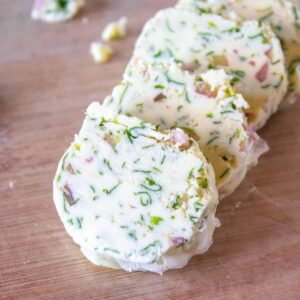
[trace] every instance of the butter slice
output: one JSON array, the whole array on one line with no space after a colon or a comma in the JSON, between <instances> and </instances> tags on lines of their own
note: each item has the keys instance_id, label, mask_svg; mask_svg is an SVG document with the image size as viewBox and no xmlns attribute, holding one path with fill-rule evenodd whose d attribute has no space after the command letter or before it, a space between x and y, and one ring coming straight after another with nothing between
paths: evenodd
<instances>
[{"instance_id":1,"label":"butter slice","mask_svg":"<svg viewBox=\"0 0 300 300\"><path fill-rule=\"evenodd\" d=\"M79 133L60 161L54 181L54 203L66 230L90 261L98 265L124 269L128 271L138 270L162 273L166 269L183 267L193 255L206 251L212 243L212 235L216 224L215 211L218 201L213 170L200 151L196 142L191 139L180 129L160 133L152 126L136 118L120 115L96 103L92 103L87 110L85 121Z\"/></svg>"},{"instance_id":2,"label":"butter slice","mask_svg":"<svg viewBox=\"0 0 300 300\"><path fill-rule=\"evenodd\" d=\"M156 16L147 22L137 42L134 55L142 58L149 64L174 61L181 65L186 69L196 73L205 71L212 68L217 69L223 69L234 77L232 82L237 91L245 98L249 105L247 115L249 122L257 128L262 127L270 116L276 111L287 90L287 77L284 64L284 58L280 43L271 29L267 24L262 24L256 21L249 21L240 23L212 14L198 14L193 11L170 8L159 12Z\"/></svg>"},{"instance_id":3,"label":"butter slice","mask_svg":"<svg viewBox=\"0 0 300 300\"><path fill-rule=\"evenodd\" d=\"M52 0L35 0L31 13L32 20L39 20L50 23L60 22L65 21L71 19L83 8L85 4L85 0L68 0L64 1Z\"/></svg>"},{"instance_id":4,"label":"butter slice","mask_svg":"<svg viewBox=\"0 0 300 300\"><path fill-rule=\"evenodd\" d=\"M244 112L248 105L244 98L233 89L230 83L232 78L222 70L211 70L202 74L195 75L181 69L179 65L175 63L168 64L162 63L158 65L149 65L139 58L133 58L126 70L123 81L113 90L112 95L105 99L104 105L120 113L138 117L157 126L161 129L180 127L193 137L198 143L201 150L209 162L211 162L215 171L217 185L222 198L235 190L245 176L248 169L256 164L259 156L268 149L265 143L256 135L248 124Z\"/></svg>"},{"instance_id":5,"label":"butter slice","mask_svg":"<svg viewBox=\"0 0 300 300\"><path fill-rule=\"evenodd\" d=\"M298 0L289 1L287 0L262 0L258 1L248 0L208 0L204 1L190 0L180 0L177 5L178 8L191 9L199 13L205 13L209 12L219 14L227 18L243 20L258 20L270 24L272 28L283 44L283 50L286 60L285 64L289 75L289 87L281 106L294 103L300 95L300 8L299 10L300 4Z\"/></svg>"}]
</instances>

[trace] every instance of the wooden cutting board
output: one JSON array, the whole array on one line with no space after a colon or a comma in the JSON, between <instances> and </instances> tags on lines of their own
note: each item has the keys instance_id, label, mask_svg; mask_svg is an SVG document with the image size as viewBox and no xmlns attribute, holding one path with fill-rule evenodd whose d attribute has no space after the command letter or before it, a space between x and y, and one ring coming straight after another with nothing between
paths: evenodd
<instances>
[{"instance_id":1,"label":"wooden cutting board","mask_svg":"<svg viewBox=\"0 0 300 300\"><path fill-rule=\"evenodd\" d=\"M87 105L94 99L102 100L119 80L132 51L135 40L145 21L157 11L174 3L170 0L141 0L89 1L87 8L79 17L68 23L51 25L30 21L31 0L1 0L0 13L0 201L0 299L289 299L300 299L300 133L300 101L289 109L276 115L260 133L269 143L271 150L261 158L258 166L252 170L238 190L219 205L218 215L223 225L215 233L214 244L205 255L194 257L185 269L168 271L164 276L148 273L129 273L97 267L87 261L65 232L55 210L52 199L52 179L59 159L81 125ZM88 53L89 43L98 39L105 24L124 15L130 19L130 33L126 39L113 44L116 50L115 58L105 65L95 65ZM89 18L88 25L81 22L84 16Z\"/></svg>"}]
</instances>

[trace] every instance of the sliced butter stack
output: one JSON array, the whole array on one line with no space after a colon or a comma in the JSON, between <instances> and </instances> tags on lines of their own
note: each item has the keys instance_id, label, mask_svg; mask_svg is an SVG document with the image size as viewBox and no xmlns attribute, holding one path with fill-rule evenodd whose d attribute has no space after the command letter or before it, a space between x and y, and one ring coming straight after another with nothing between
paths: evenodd
<instances>
[{"instance_id":1,"label":"sliced butter stack","mask_svg":"<svg viewBox=\"0 0 300 300\"><path fill-rule=\"evenodd\" d=\"M205 252L212 243L212 235L216 225L215 212L218 201L213 169L206 161L197 144L180 129L160 133L154 127L136 118L120 115L96 103L92 103L88 109L82 129L60 161L54 181L54 199L57 210L66 230L88 259L97 265L124 269L128 271L138 270L162 273L166 269L183 267L193 255Z\"/></svg>"},{"instance_id":2,"label":"sliced butter stack","mask_svg":"<svg viewBox=\"0 0 300 300\"><path fill-rule=\"evenodd\" d=\"M300 96L300 9L299 11L300 4L299 0L288 1L284 0L262 0L258 1L248 0L182 0L178 2L177 7L191 9L201 14L206 13L216 13L228 18L240 20L258 20L267 23L269 23L276 34L282 42L284 54L286 59L286 66L289 77L289 84L288 91L282 104L282 105L291 104Z\"/></svg>"},{"instance_id":3,"label":"sliced butter stack","mask_svg":"<svg viewBox=\"0 0 300 300\"><path fill-rule=\"evenodd\" d=\"M245 176L248 169L257 163L258 157L268 149L267 145L258 137L247 123L243 110L247 108L247 104L241 95L236 93L230 84L231 78L222 70L211 70L203 74L195 75L183 70L176 63L166 64L147 65L142 59L133 58L126 71L123 80L113 91L112 95L105 99L104 105L120 113L138 117L153 124L158 125L160 129L165 129L179 127L184 130L197 141L207 160L212 163L216 176L217 186L222 197L226 196L235 190Z\"/></svg>"},{"instance_id":4,"label":"sliced butter stack","mask_svg":"<svg viewBox=\"0 0 300 300\"><path fill-rule=\"evenodd\" d=\"M150 64L175 61L184 69L198 73L210 69L225 69L227 73L233 76L232 82L237 91L242 94L250 106L246 111L249 122L259 128L263 126L267 120L277 109L287 90L287 78L284 63L284 59L280 43L271 29L268 25L255 21L249 21L242 23L226 19L218 15L206 14L198 14L190 10L171 8L159 12L156 16L147 22L136 44L134 55L143 59Z\"/></svg>"}]
</instances>

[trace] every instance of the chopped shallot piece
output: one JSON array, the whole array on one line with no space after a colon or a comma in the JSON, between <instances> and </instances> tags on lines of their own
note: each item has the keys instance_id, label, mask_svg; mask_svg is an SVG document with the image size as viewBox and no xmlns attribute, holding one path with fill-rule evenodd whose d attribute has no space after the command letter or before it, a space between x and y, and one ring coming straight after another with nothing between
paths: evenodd
<instances>
[{"instance_id":1,"label":"chopped shallot piece","mask_svg":"<svg viewBox=\"0 0 300 300\"><path fill-rule=\"evenodd\" d=\"M88 157L85 161L88 163L94 162L93 161L93 157L91 156L92 157Z\"/></svg>"},{"instance_id":2,"label":"chopped shallot piece","mask_svg":"<svg viewBox=\"0 0 300 300\"><path fill-rule=\"evenodd\" d=\"M178 128L171 131L171 140L176 144L178 144L180 149L185 150L189 148L190 146L188 134L187 136L184 131Z\"/></svg>"},{"instance_id":3,"label":"chopped shallot piece","mask_svg":"<svg viewBox=\"0 0 300 300\"><path fill-rule=\"evenodd\" d=\"M212 91L209 85L203 82L198 82L196 83L196 87L195 89L196 93L200 94L205 95L210 98L213 98L217 96L217 95L216 91Z\"/></svg>"},{"instance_id":4,"label":"chopped shallot piece","mask_svg":"<svg viewBox=\"0 0 300 300\"><path fill-rule=\"evenodd\" d=\"M259 70L256 74L255 76L258 81L260 82L264 82L266 80L269 67L269 63L267 61Z\"/></svg>"},{"instance_id":5,"label":"chopped shallot piece","mask_svg":"<svg viewBox=\"0 0 300 300\"><path fill-rule=\"evenodd\" d=\"M224 55L216 55L213 57L213 61L214 65L226 66L230 65L229 64L227 57Z\"/></svg>"},{"instance_id":6,"label":"chopped shallot piece","mask_svg":"<svg viewBox=\"0 0 300 300\"><path fill-rule=\"evenodd\" d=\"M272 60L273 56L273 52L271 47L270 50L269 48L266 52L265 50L265 55Z\"/></svg>"},{"instance_id":7,"label":"chopped shallot piece","mask_svg":"<svg viewBox=\"0 0 300 300\"><path fill-rule=\"evenodd\" d=\"M111 134L107 133L106 133L104 137L104 140L114 148L115 148L116 144L116 140Z\"/></svg>"},{"instance_id":8,"label":"chopped shallot piece","mask_svg":"<svg viewBox=\"0 0 300 300\"><path fill-rule=\"evenodd\" d=\"M250 60L249 63L249 65L254 66L256 66L256 62L252 60Z\"/></svg>"},{"instance_id":9,"label":"chopped shallot piece","mask_svg":"<svg viewBox=\"0 0 300 300\"><path fill-rule=\"evenodd\" d=\"M154 98L154 102L159 102L167 97L161 93L159 94Z\"/></svg>"},{"instance_id":10,"label":"chopped shallot piece","mask_svg":"<svg viewBox=\"0 0 300 300\"><path fill-rule=\"evenodd\" d=\"M255 129L254 125L248 125L246 129L246 130L248 134L250 143L254 150L254 151L260 155L261 155L269 150L269 146L268 145L264 140L259 137L255 130Z\"/></svg>"},{"instance_id":11,"label":"chopped shallot piece","mask_svg":"<svg viewBox=\"0 0 300 300\"><path fill-rule=\"evenodd\" d=\"M66 167L66 169L70 174L74 174L75 173L71 164L67 164L69 165Z\"/></svg>"},{"instance_id":12,"label":"chopped shallot piece","mask_svg":"<svg viewBox=\"0 0 300 300\"><path fill-rule=\"evenodd\" d=\"M197 69L197 65L195 64L186 64L182 63L181 68L183 71L193 72Z\"/></svg>"},{"instance_id":13,"label":"chopped shallot piece","mask_svg":"<svg viewBox=\"0 0 300 300\"><path fill-rule=\"evenodd\" d=\"M70 206L74 205L75 203L75 201L73 197L72 192L70 188L66 183L63 188L63 194L65 199L66 199Z\"/></svg>"},{"instance_id":14,"label":"chopped shallot piece","mask_svg":"<svg viewBox=\"0 0 300 300\"><path fill-rule=\"evenodd\" d=\"M174 247L178 247L184 244L185 242L186 244L186 239L185 239L182 237L172 237L171 240Z\"/></svg>"}]
</instances>

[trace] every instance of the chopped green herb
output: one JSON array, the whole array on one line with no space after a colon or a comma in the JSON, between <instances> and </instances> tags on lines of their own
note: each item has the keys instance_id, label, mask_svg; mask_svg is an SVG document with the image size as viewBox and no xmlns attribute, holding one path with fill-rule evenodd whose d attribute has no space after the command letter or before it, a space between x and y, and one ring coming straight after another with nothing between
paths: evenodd
<instances>
[{"instance_id":1,"label":"chopped green herb","mask_svg":"<svg viewBox=\"0 0 300 300\"><path fill-rule=\"evenodd\" d=\"M190 215L189 218L190 220L193 224L197 224L199 220L200 219L196 216L194 216Z\"/></svg>"},{"instance_id":2,"label":"chopped green herb","mask_svg":"<svg viewBox=\"0 0 300 300\"><path fill-rule=\"evenodd\" d=\"M129 87L129 83L127 82L125 85L125 86L120 96L119 101L119 106L121 104L126 93Z\"/></svg>"},{"instance_id":3,"label":"chopped green herb","mask_svg":"<svg viewBox=\"0 0 300 300\"><path fill-rule=\"evenodd\" d=\"M117 184L110 189L111 190L105 189L101 190L106 194L107 194L107 195L112 193L114 190L118 188L119 185L120 187L120 183Z\"/></svg>"},{"instance_id":4,"label":"chopped green herb","mask_svg":"<svg viewBox=\"0 0 300 300\"><path fill-rule=\"evenodd\" d=\"M212 36L213 34L209 32L199 32L197 33L201 36Z\"/></svg>"},{"instance_id":5,"label":"chopped green herb","mask_svg":"<svg viewBox=\"0 0 300 300\"><path fill-rule=\"evenodd\" d=\"M155 144L151 144L149 145L141 147L144 149L146 149L150 148L155 147Z\"/></svg>"},{"instance_id":6,"label":"chopped green herb","mask_svg":"<svg viewBox=\"0 0 300 300\"><path fill-rule=\"evenodd\" d=\"M138 173L143 173L148 174L152 172L148 170L136 169L132 171Z\"/></svg>"},{"instance_id":7,"label":"chopped green herb","mask_svg":"<svg viewBox=\"0 0 300 300\"><path fill-rule=\"evenodd\" d=\"M56 182L57 180L57 184L60 180L61 178L61 172L57 177Z\"/></svg>"},{"instance_id":8,"label":"chopped green herb","mask_svg":"<svg viewBox=\"0 0 300 300\"><path fill-rule=\"evenodd\" d=\"M212 137L207 143L206 145L209 145L219 138L219 135Z\"/></svg>"},{"instance_id":9,"label":"chopped green herb","mask_svg":"<svg viewBox=\"0 0 300 300\"><path fill-rule=\"evenodd\" d=\"M200 181L200 187L204 189L208 187L208 180L205 176L205 178L202 178Z\"/></svg>"},{"instance_id":10,"label":"chopped green herb","mask_svg":"<svg viewBox=\"0 0 300 300\"><path fill-rule=\"evenodd\" d=\"M177 108L178 113L183 107L183 105L179 105Z\"/></svg>"},{"instance_id":11,"label":"chopped green herb","mask_svg":"<svg viewBox=\"0 0 300 300\"><path fill-rule=\"evenodd\" d=\"M69 153L66 153L63 158L62 161L62 170L64 170L65 166L64 167L67 156L68 158Z\"/></svg>"},{"instance_id":12,"label":"chopped green herb","mask_svg":"<svg viewBox=\"0 0 300 300\"><path fill-rule=\"evenodd\" d=\"M67 6L69 2L69 0L55 0L56 4L58 10L66 10L67 8Z\"/></svg>"},{"instance_id":13,"label":"chopped green herb","mask_svg":"<svg viewBox=\"0 0 300 300\"><path fill-rule=\"evenodd\" d=\"M141 195L140 200L142 206L147 206L152 204L152 199L149 193L147 192L137 192L139 193L135 193L135 195Z\"/></svg>"},{"instance_id":14,"label":"chopped green herb","mask_svg":"<svg viewBox=\"0 0 300 300\"><path fill-rule=\"evenodd\" d=\"M135 164L137 164L140 160L140 158L139 158L135 160L134 163Z\"/></svg>"},{"instance_id":15,"label":"chopped green herb","mask_svg":"<svg viewBox=\"0 0 300 300\"><path fill-rule=\"evenodd\" d=\"M174 83L175 84L184 86L185 84L181 82L177 81L173 79L166 73L165 75L168 82L170 83Z\"/></svg>"},{"instance_id":16,"label":"chopped green herb","mask_svg":"<svg viewBox=\"0 0 300 300\"><path fill-rule=\"evenodd\" d=\"M83 218L82 217L80 218L77 217L76 219L78 227L80 230L82 228L82 224Z\"/></svg>"},{"instance_id":17,"label":"chopped green herb","mask_svg":"<svg viewBox=\"0 0 300 300\"><path fill-rule=\"evenodd\" d=\"M264 38L263 33L258 33L258 34L250 36L247 37L250 39L255 39L259 37L260 37Z\"/></svg>"},{"instance_id":18,"label":"chopped green herb","mask_svg":"<svg viewBox=\"0 0 300 300\"><path fill-rule=\"evenodd\" d=\"M237 129L235 133L231 136L229 140L229 144L233 143L232 142L235 138L239 138L240 137L240 133L241 133L240 129Z\"/></svg>"},{"instance_id":19,"label":"chopped green herb","mask_svg":"<svg viewBox=\"0 0 300 300\"><path fill-rule=\"evenodd\" d=\"M288 71L289 75L293 75L295 73L297 65L300 63L300 58L296 58L298 59L293 60L290 64L288 68Z\"/></svg>"},{"instance_id":20,"label":"chopped green herb","mask_svg":"<svg viewBox=\"0 0 300 300\"><path fill-rule=\"evenodd\" d=\"M161 170L159 168L155 167L153 167L153 170L159 173L161 173Z\"/></svg>"},{"instance_id":21,"label":"chopped green herb","mask_svg":"<svg viewBox=\"0 0 300 300\"><path fill-rule=\"evenodd\" d=\"M225 114L234 113L234 110L225 110L221 112L221 114Z\"/></svg>"},{"instance_id":22,"label":"chopped green herb","mask_svg":"<svg viewBox=\"0 0 300 300\"><path fill-rule=\"evenodd\" d=\"M212 13L212 9L210 8L204 9L206 8L198 7L197 4L194 4L200 14L208 14Z\"/></svg>"},{"instance_id":23,"label":"chopped green herb","mask_svg":"<svg viewBox=\"0 0 300 300\"><path fill-rule=\"evenodd\" d=\"M194 207L197 213L203 206L203 205L200 201L196 201L194 204Z\"/></svg>"},{"instance_id":24,"label":"chopped green herb","mask_svg":"<svg viewBox=\"0 0 300 300\"><path fill-rule=\"evenodd\" d=\"M180 204L180 197L181 196L177 195L174 202L173 201L172 208L175 209L179 208Z\"/></svg>"},{"instance_id":25,"label":"chopped green herb","mask_svg":"<svg viewBox=\"0 0 300 300\"><path fill-rule=\"evenodd\" d=\"M278 64L281 60L279 59L275 61L272 61L271 64L274 65Z\"/></svg>"},{"instance_id":26,"label":"chopped green herb","mask_svg":"<svg viewBox=\"0 0 300 300\"><path fill-rule=\"evenodd\" d=\"M166 26L169 31L173 33L175 32L173 28L171 27L168 19L166 19Z\"/></svg>"},{"instance_id":27,"label":"chopped green herb","mask_svg":"<svg viewBox=\"0 0 300 300\"><path fill-rule=\"evenodd\" d=\"M227 175L230 171L229 167L228 169L227 169L224 171L223 172L219 177L219 179L221 179Z\"/></svg>"},{"instance_id":28,"label":"chopped green herb","mask_svg":"<svg viewBox=\"0 0 300 300\"><path fill-rule=\"evenodd\" d=\"M156 246L157 242L154 242L150 244L144 248L140 251L140 254L143 256L147 255L151 249L151 248L156 248ZM154 250L156 249L152 249Z\"/></svg>"},{"instance_id":29,"label":"chopped green herb","mask_svg":"<svg viewBox=\"0 0 300 300\"><path fill-rule=\"evenodd\" d=\"M208 22L208 23L210 27L214 28L218 28L218 27L215 22L211 21Z\"/></svg>"},{"instance_id":30,"label":"chopped green herb","mask_svg":"<svg viewBox=\"0 0 300 300\"><path fill-rule=\"evenodd\" d=\"M162 186L158 184L152 179L148 177L146 178L145 179L146 183L145 184L141 184L141 186L150 191L160 191L162 190Z\"/></svg>"},{"instance_id":31,"label":"chopped green herb","mask_svg":"<svg viewBox=\"0 0 300 300\"><path fill-rule=\"evenodd\" d=\"M106 166L107 166L110 171L112 171L112 169L110 163L107 159L104 159L103 161Z\"/></svg>"},{"instance_id":32,"label":"chopped green herb","mask_svg":"<svg viewBox=\"0 0 300 300\"><path fill-rule=\"evenodd\" d=\"M154 225L160 225L158 224L164 220L160 217L158 216L151 216L150 219L151 224Z\"/></svg>"},{"instance_id":33,"label":"chopped green herb","mask_svg":"<svg viewBox=\"0 0 300 300\"><path fill-rule=\"evenodd\" d=\"M143 125L139 126L136 126L129 129L127 129L125 130L125 134L126 134L130 142L133 143L133 139L136 139L138 137L138 133L137 135L136 130L140 129L144 129L146 127ZM136 135L134 133L135 131Z\"/></svg>"},{"instance_id":34,"label":"chopped green herb","mask_svg":"<svg viewBox=\"0 0 300 300\"><path fill-rule=\"evenodd\" d=\"M156 90L157 89L165 89L165 86L161 84L158 84L154 86Z\"/></svg>"},{"instance_id":35,"label":"chopped green herb","mask_svg":"<svg viewBox=\"0 0 300 300\"><path fill-rule=\"evenodd\" d=\"M244 78L246 74L244 71L238 70L234 70L230 72L232 74L240 78Z\"/></svg>"},{"instance_id":36,"label":"chopped green herb","mask_svg":"<svg viewBox=\"0 0 300 300\"><path fill-rule=\"evenodd\" d=\"M129 236L135 240L137 240L136 234L136 230L130 230L128 233Z\"/></svg>"},{"instance_id":37,"label":"chopped green herb","mask_svg":"<svg viewBox=\"0 0 300 300\"><path fill-rule=\"evenodd\" d=\"M260 18L259 20L262 22L270 18L274 13L275 12L269 12L269 13Z\"/></svg>"},{"instance_id":38,"label":"chopped green herb","mask_svg":"<svg viewBox=\"0 0 300 300\"><path fill-rule=\"evenodd\" d=\"M240 29L236 27L231 28L226 30L223 30L222 33L236 33L240 32Z\"/></svg>"},{"instance_id":39,"label":"chopped green herb","mask_svg":"<svg viewBox=\"0 0 300 300\"><path fill-rule=\"evenodd\" d=\"M188 175L188 180L189 180L193 178L194 178L193 172L194 170L194 168L192 168Z\"/></svg>"},{"instance_id":40,"label":"chopped green herb","mask_svg":"<svg viewBox=\"0 0 300 300\"><path fill-rule=\"evenodd\" d=\"M277 84L276 83L273 87L276 89L280 87L284 79L284 77L282 74L281 77Z\"/></svg>"},{"instance_id":41,"label":"chopped green herb","mask_svg":"<svg viewBox=\"0 0 300 300\"><path fill-rule=\"evenodd\" d=\"M119 251L111 248L104 248L104 251L111 251L109 252L119 253Z\"/></svg>"},{"instance_id":42,"label":"chopped green herb","mask_svg":"<svg viewBox=\"0 0 300 300\"><path fill-rule=\"evenodd\" d=\"M155 59L156 58L158 57L161 56L162 52L161 50L160 50L158 51L154 54Z\"/></svg>"},{"instance_id":43,"label":"chopped green herb","mask_svg":"<svg viewBox=\"0 0 300 300\"><path fill-rule=\"evenodd\" d=\"M188 94L187 90L185 90L185 100L189 103L191 103L191 101Z\"/></svg>"}]
</instances>

